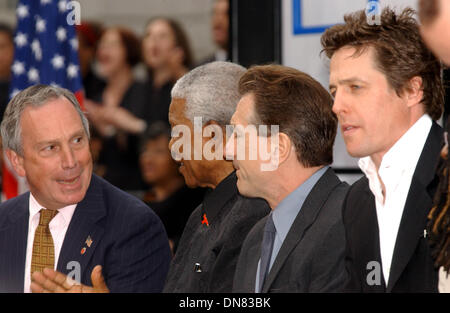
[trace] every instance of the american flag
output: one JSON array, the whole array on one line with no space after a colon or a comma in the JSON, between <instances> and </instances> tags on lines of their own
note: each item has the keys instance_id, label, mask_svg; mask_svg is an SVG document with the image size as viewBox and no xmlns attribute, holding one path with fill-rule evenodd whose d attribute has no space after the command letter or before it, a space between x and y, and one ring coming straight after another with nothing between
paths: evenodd
<instances>
[{"instance_id":1,"label":"american flag","mask_svg":"<svg viewBox=\"0 0 450 313\"><path fill-rule=\"evenodd\" d=\"M15 54L12 68L12 78L10 90L10 99L22 90L32 85L39 84L55 85L66 88L74 92L81 104L83 95L78 56L78 42L75 29L69 14L73 16L71 1L61 0L20 0L16 8L17 26L14 38L15 48ZM6 157L4 157L3 174L3 191L2 196L4 200L14 197L27 190L26 182L14 173Z\"/></svg>"}]
</instances>

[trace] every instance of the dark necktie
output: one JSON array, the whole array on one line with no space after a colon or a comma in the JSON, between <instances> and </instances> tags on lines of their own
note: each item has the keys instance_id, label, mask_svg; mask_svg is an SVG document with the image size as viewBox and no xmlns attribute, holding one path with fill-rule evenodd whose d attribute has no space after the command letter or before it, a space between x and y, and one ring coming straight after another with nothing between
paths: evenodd
<instances>
[{"instance_id":1,"label":"dark necktie","mask_svg":"<svg viewBox=\"0 0 450 313\"><path fill-rule=\"evenodd\" d=\"M266 277L269 271L270 261L272 253L275 235L276 233L276 229L273 221L272 214L269 214L265 227L261 249L260 269L259 276L259 292L261 292Z\"/></svg>"},{"instance_id":2,"label":"dark necktie","mask_svg":"<svg viewBox=\"0 0 450 313\"><path fill-rule=\"evenodd\" d=\"M42 209L40 212L40 217L39 224L36 230L34 238L32 255L31 270L31 274L37 271L41 272L45 268L49 268L53 269L55 260L54 249L54 244L52 236L49 227L49 223L58 212L57 210Z\"/></svg>"}]
</instances>

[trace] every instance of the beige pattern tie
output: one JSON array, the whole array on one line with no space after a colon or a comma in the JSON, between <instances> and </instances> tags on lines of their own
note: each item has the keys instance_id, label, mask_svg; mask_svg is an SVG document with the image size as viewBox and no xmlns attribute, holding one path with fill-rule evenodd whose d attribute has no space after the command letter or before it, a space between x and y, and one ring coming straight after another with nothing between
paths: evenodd
<instances>
[{"instance_id":1,"label":"beige pattern tie","mask_svg":"<svg viewBox=\"0 0 450 313\"><path fill-rule=\"evenodd\" d=\"M37 271L42 272L44 268L49 268L53 269L55 260L54 249L54 244L52 236L49 227L50 222L58 212L57 210L40 209L40 215L39 224L36 230L34 238L32 255L31 270L31 274Z\"/></svg>"}]
</instances>

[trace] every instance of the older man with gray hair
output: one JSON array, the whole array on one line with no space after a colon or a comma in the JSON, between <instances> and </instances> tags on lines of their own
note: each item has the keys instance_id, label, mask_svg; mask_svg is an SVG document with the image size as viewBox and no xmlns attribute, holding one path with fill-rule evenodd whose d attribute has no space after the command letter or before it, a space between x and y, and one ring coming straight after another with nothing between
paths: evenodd
<instances>
[{"instance_id":1,"label":"older man with gray hair","mask_svg":"<svg viewBox=\"0 0 450 313\"><path fill-rule=\"evenodd\" d=\"M93 164L89 144L89 125L74 95L66 89L44 85L34 85L20 92L8 104L1 127L4 149L13 168L19 176L26 177L30 191L0 204L0 292L161 292L169 265L170 253L167 237L161 222L151 209L142 202L115 187L92 173Z\"/></svg>"},{"instance_id":2,"label":"older man with gray hair","mask_svg":"<svg viewBox=\"0 0 450 313\"><path fill-rule=\"evenodd\" d=\"M169 111L169 121L172 127L172 139L169 145L173 157L180 162L180 171L189 187L208 187L212 190L207 194L202 204L193 211L186 225L175 256L171 265L165 287L163 292L232 292L233 276L242 244L247 234L256 223L271 211L263 199L252 199L241 196L238 192L236 185L237 178L232 163L223 159L222 152L226 142L226 127L229 123L240 97L238 90L238 81L246 69L241 66L226 62L213 62L196 68L184 76L177 82L172 91L172 100ZM179 128L184 132L182 138L176 138ZM216 143L211 147L211 142Z\"/></svg>"}]
</instances>

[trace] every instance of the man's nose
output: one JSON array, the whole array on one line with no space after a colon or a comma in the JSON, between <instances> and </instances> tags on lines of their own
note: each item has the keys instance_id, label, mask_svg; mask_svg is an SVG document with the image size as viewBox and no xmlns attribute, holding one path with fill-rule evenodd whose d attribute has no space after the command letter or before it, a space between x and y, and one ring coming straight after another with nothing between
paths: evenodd
<instances>
[{"instance_id":1,"label":"man's nose","mask_svg":"<svg viewBox=\"0 0 450 313\"><path fill-rule=\"evenodd\" d=\"M77 160L75 156L75 154L72 148L70 147L63 147L61 151L62 168L67 169L74 168L77 164Z\"/></svg>"},{"instance_id":2,"label":"man's nose","mask_svg":"<svg viewBox=\"0 0 450 313\"><path fill-rule=\"evenodd\" d=\"M224 153L224 158L227 160L233 160L235 156L235 142L236 140L233 133L228 139L225 146Z\"/></svg>"},{"instance_id":3,"label":"man's nose","mask_svg":"<svg viewBox=\"0 0 450 313\"><path fill-rule=\"evenodd\" d=\"M337 115L338 115L343 112L345 112L346 108L344 96L339 90L337 90L335 95L332 107L332 111Z\"/></svg>"}]
</instances>

